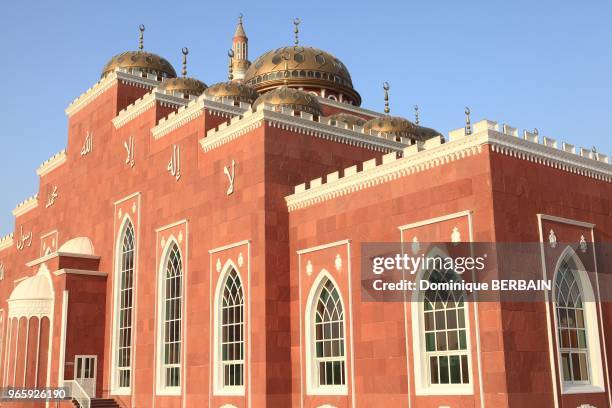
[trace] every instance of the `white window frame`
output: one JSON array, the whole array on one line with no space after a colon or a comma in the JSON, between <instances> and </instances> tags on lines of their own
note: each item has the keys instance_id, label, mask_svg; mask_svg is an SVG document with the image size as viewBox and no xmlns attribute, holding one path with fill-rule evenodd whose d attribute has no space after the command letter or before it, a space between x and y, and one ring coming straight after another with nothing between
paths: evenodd
<instances>
[{"instance_id":1,"label":"white window frame","mask_svg":"<svg viewBox=\"0 0 612 408\"><path fill-rule=\"evenodd\" d=\"M349 369L348 365L349 361L349 352L347 338L347 322L348 310L343 299L340 287L337 282L327 270L323 269L314 281L307 299L305 314L305 322L306 386L308 395L348 395ZM344 373L345 383L342 385L319 385L318 376L318 370L316 354L315 335L315 319L316 307L323 285L326 280L330 280L338 292L343 312L344 319L343 324L344 356Z\"/></svg>"},{"instance_id":2,"label":"white window frame","mask_svg":"<svg viewBox=\"0 0 612 408\"><path fill-rule=\"evenodd\" d=\"M184 331L183 327L185 294L184 279L186 274L184 257L178 242L173 236L168 240L160 258L158 274L157 291L158 296L157 301L158 305L157 310L157 337L156 342L157 346L156 373L156 395L167 396L176 396L181 395L182 386L185 380L183 371ZM165 370L168 366L163 362L164 358L165 338L164 339L165 311L165 288L166 266L172 249L176 244L181 263L181 300L180 309L181 313L180 334L180 361L179 368L180 378L178 386L165 386Z\"/></svg>"},{"instance_id":3,"label":"white window frame","mask_svg":"<svg viewBox=\"0 0 612 408\"><path fill-rule=\"evenodd\" d=\"M412 329L414 377L416 395L474 395L474 367L472 359L471 331L469 307L470 303L465 300L464 305L467 354L469 373L469 383L463 384L431 384L429 380L429 373L427 359L428 355L426 350L425 337L424 306L423 298L424 294L420 289L412 292L411 302L410 306L411 312ZM435 257L439 256L443 258L447 256L439 248L434 248L426 257ZM417 273L415 282L419 282L429 270L421 268Z\"/></svg>"},{"instance_id":4,"label":"white window frame","mask_svg":"<svg viewBox=\"0 0 612 408\"><path fill-rule=\"evenodd\" d=\"M247 330L246 319L247 315L246 304L245 281L238 267L232 261L228 260L222 270L216 287L214 301L214 317L213 354L214 358L213 383L213 390L215 395L226 396L245 396L245 385L247 377L246 364L247 338ZM222 311L221 304L223 296L223 292L229 275L233 269L236 273L241 283L243 294L243 385L237 386L225 386L223 383L223 374L222 347L222 337L220 333L222 322Z\"/></svg>"},{"instance_id":5,"label":"white window frame","mask_svg":"<svg viewBox=\"0 0 612 408\"><path fill-rule=\"evenodd\" d=\"M571 258L576 267L575 274L582 292L587 342L589 375L589 382L583 382L577 383L564 381L562 369L559 337L558 332L558 319L556 299L556 287L553 286L552 303L553 307L554 335L556 346L555 351L562 394L600 393L605 391L603 373L601 350L601 345L599 335L599 328L595 297L592 286L585 268L579 257L571 247L567 246L558 259L554 269L553 284L556 280L558 271L559 271L563 261L567 258Z\"/></svg>"},{"instance_id":6,"label":"white window frame","mask_svg":"<svg viewBox=\"0 0 612 408\"><path fill-rule=\"evenodd\" d=\"M137 245L136 228L131 218L126 214L119 230L120 232L116 241L115 251L114 295L113 304L114 306L112 348L111 377L111 395L130 395L134 377L133 365L134 357L134 349L133 344L135 324L134 318L136 293L135 278L137 273L136 268L137 262L136 258L137 254ZM133 258L132 297L131 335L130 354L130 387L119 387L118 364L119 346L118 342L119 336L119 321L120 291L123 255L122 246L128 226L132 228L134 240Z\"/></svg>"}]
</instances>

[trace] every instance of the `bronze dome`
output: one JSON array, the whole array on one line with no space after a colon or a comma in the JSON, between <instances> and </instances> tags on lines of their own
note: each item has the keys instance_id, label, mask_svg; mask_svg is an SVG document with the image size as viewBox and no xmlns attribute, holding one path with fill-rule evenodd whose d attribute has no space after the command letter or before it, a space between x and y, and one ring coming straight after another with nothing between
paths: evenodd
<instances>
[{"instance_id":1,"label":"bronze dome","mask_svg":"<svg viewBox=\"0 0 612 408\"><path fill-rule=\"evenodd\" d=\"M364 126L366 120L358 116L346 113L338 113L329 116L328 119L334 123L331 124L338 123L343 123L347 124L351 128L355 126Z\"/></svg>"},{"instance_id":2,"label":"bronze dome","mask_svg":"<svg viewBox=\"0 0 612 408\"><path fill-rule=\"evenodd\" d=\"M361 97L354 89L349 71L341 61L330 53L313 47L293 46L288 46L269 51L256 59L245 73L244 82L254 88L261 93L284 85L285 61L289 72L288 85L292 87L317 88L329 89L343 94L357 106L361 104Z\"/></svg>"},{"instance_id":3,"label":"bronze dome","mask_svg":"<svg viewBox=\"0 0 612 408\"><path fill-rule=\"evenodd\" d=\"M220 101L223 98L228 98L233 100L236 102L243 102L251 104L260 96L256 90L249 86L237 81L229 81L215 84L206 89L205 94L207 96L214 100Z\"/></svg>"},{"instance_id":4,"label":"bronze dome","mask_svg":"<svg viewBox=\"0 0 612 408\"><path fill-rule=\"evenodd\" d=\"M286 86L282 86L282 87L274 89L260 96L253 104L253 109L257 109L258 106L263 103L272 105L278 110L284 107L297 111L306 112L315 115L321 115L321 107L316 97L304 91Z\"/></svg>"},{"instance_id":5,"label":"bronze dome","mask_svg":"<svg viewBox=\"0 0 612 408\"><path fill-rule=\"evenodd\" d=\"M162 82L158 87L159 90L163 90L169 93L173 93L174 92L189 96L199 96L207 89L207 85L201 81L197 79L188 77L179 77L177 78L170 78L162 81Z\"/></svg>"},{"instance_id":6,"label":"bronze dome","mask_svg":"<svg viewBox=\"0 0 612 408\"><path fill-rule=\"evenodd\" d=\"M130 51L124 52L113 57L103 68L101 77L104 77L118 68L123 68L129 71L134 70L139 70L145 73L156 75L163 78L174 78L177 76L175 70L167 60L155 54L140 50L138 51Z\"/></svg>"},{"instance_id":7,"label":"bronze dome","mask_svg":"<svg viewBox=\"0 0 612 408\"><path fill-rule=\"evenodd\" d=\"M364 132L368 132L371 131L379 136L394 137L398 142L400 137L409 138L414 141L417 140L421 140L416 131L417 129L416 125L404 118L386 115L382 117L372 119L366 122L364 126Z\"/></svg>"}]
</instances>

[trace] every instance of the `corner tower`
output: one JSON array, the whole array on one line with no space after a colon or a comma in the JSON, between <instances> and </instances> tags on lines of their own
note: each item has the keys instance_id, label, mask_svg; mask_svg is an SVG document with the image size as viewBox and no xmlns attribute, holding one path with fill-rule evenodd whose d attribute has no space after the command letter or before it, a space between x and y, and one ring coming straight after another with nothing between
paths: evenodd
<instances>
[{"instance_id":1,"label":"corner tower","mask_svg":"<svg viewBox=\"0 0 612 408\"><path fill-rule=\"evenodd\" d=\"M234 34L232 48L234 54L232 62L233 74L233 80L244 80L245 74L251 63L248 59L248 38L244 30L242 13L239 17L239 21Z\"/></svg>"}]
</instances>

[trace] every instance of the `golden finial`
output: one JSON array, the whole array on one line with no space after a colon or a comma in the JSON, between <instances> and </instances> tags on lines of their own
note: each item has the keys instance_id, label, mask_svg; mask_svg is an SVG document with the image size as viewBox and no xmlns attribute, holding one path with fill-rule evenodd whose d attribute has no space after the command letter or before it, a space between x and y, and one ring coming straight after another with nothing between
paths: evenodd
<instances>
[{"instance_id":1,"label":"golden finial","mask_svg":"<svg viewBox=\"0 0 612 408\"><path fill-rule=\"evenodd\" d=\"M241 12L239 15L239 24L242 25L243 23L243 15Z\"/></svg>"},{"instance_id":2,"label":"golden finial","mask_svg":"<svg viewBox=\"0 0 612 408\"><path fill-rule=\"evenodd\" d=\"M229 81L232 81L233 79L233 66L232 62L233 62L234 53L232 49L229 49L228 54L229 60L229 64L228 68L229 70L228 77Z\"/></svg>"},{"instance_id":3,"label":"golden finial","mask_svg":"<svg viewBox=\"0 0 612 408\"><path fill-rule=\"evenodd\" d=\"M415 115L415 123L416 125L420 125L419 105L414 105Z\"/></svg>"},{"instance_id":4,"label":"golden finial","mask_svg":"<svg viewBox=\"0 0 612 408\"><path fill-rule=\"evenodd\" d=\"M299 42L299 26L301 22L302 21L298 18L296 18L293 20L294 28L294 35L295 37L294 42L295 46L298 46Z\"/></svg>"},{"instance_id":5,"label":"golden finial","mask_svg":"<svg viewBox=\"0 0 612 408\"><path fill-rule=\"evenodd\" d=\"M389 102L389 97L388 92L390 88L388 81L383 83L384 94L384 98L385 104L384 113L388 115L390 113Z\"/></svg>"},{"instance_id":6,"label":"golden finial","mask_svg":"<svg viewBox=\"0 0 612 408\"><path fill-rule=\"evenodd\" d=\"M144 37L145 25L143 24L142 23L139 27L140 34L139 35L139 50L143 50L144 46L143 41L144 43Z\"/></svg>"},{"instance_id":7,"label":"golden finial","mask_svg":"<svg viewBox=\"0 0 612 408\"><path fill-rule=\"evenodd\" d=\"M189 52L189 50L187 47L183 47L181 51L182 51L183 56L182 65L183 63L182 73L183 77L186 77L187 73L187 56Z\"/></svg>"},{"instance_id":8,"label":"golden finial","mask_svg":"<svg viewBox=\"0 0 612 408\"><path fill-rule=\"evenodd\" d=\"M471 111L469 107L465 107L466 123L465 130L465 134L467 135L471 135L472 133L470 117Z\"/></svg>"},{"instance_id":9,"label":"golden finial","mask_svg":"<svg viewBox=\"0 0 612 408\"><path fill-rule=\"evenodd\" d=\"M288 53L290 52L284 52L282 57L285 61L284 83L285 87L286 86L288 85L289 73L289 69L288 62L291 57L292 56Z\"/></svg>"}]
</instances>

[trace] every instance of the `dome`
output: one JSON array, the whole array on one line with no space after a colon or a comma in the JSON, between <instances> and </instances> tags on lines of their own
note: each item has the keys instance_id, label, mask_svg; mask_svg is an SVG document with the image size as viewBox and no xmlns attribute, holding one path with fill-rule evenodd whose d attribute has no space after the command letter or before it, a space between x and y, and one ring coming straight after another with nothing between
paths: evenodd
<instances>
[{"instance_id":1,"label":"dome","mask_svg":"<svg viewBox=\"0 0 612 408\"><path fill-rule=\"evenodd\" d=\"M243 102L251 104L260 96L256 90L249 86L237 81L229 81L215 84L205 90L205 95L209 97L213 100L219 101L223 98L228 98L238 102Z\"/></svg>"},{"instance_id":2,"label":"dome","mask_svg":"<svg viewBox=\"0 0 612 408\"><path fill-rule=\"evenodd\" d=\"M346 113L338 113L329 116L328 119L333 122L338 123L343 123L347 124L351 128L355 126L363 126L366 122L366 120L358 116Z\"/></svg>"},{"instance_id":3,"label":"dome","mask_svg":"<svg viewBox=\"0 0 612 408\"><path fill-rule=\"evenodd\" d=\"M62 244L58 250L59 253L63 253L83 255L94 255L94 249L92 241L87 237L76 237Z\"/></svg>"},{"instance_id":4,"label":"dome","mask_svg":"<svg viewBox=\"0 0 612 408\"><path fill-rule=\"evenodd\" d=\"M47 267L43 265L39 268L39 272L35 275L27 278L18 283L11 293L9 298L9 302L24 300L53 300L53 293L52 284L49 276Z\"/></svg>"},{"instance_id":5,"label":"dome","mask_svg":"<svg viewBox=\"0 0 612 408\"><path fill-rule=\"evenodd\" d=\"M189 77L179 77L177 78L170 78L163 80L161 84L158 87L158 89L171 93L176 92L187 96L191 95L196 97L201 95L207 88L207 85L201 81L197 79Z\"/></svg>"},{"instance_id":6,"label":"dome","mask_svg":"<svg viewBox=\"0 0 612 408\"><path fill-rule=\"evenodd\" d=\"M269 51L258 58L253 62L245 74L244 82L253 87L260 93L283 85L285 69L285 58L287 58L288 69L290 73L288 83L290 87L319 88L331 90L342 94L356 105L360 105L361 97L353 88L351 77L347 68L339 59L327 52L313 47L290 46Z\"/></svg>"},{"instance_id":7,"label":"dome","mask_svg":"<svg viewBox=\"0 0 612 408\"><path fill-rule=\"evenodd\" d=\"M145 73L156 75L163 78L173 78L177 76L175 70L167 60L155 54L140 50L138 51L132 51L124 52L113 57L103 68L101 77L104 77L118 68L123 68L129 71L134 70L139 70Z\"/></svg>"},{"instance_id":8,"label":"dome","mask_svg":"<svg viewBox=\"0 0 612 408\"><path fill-rule=\"evenodd\" d=\"M417 126L405 118L386 115L382 117L372 119L366 122L364 126L364 131L367 132L371 130L373 133L377 133L380 136L387 136L395 137L398 142L400 137L409 138L414 141L418 140L422 140L420 135L417 132Z\"/></svg>"},{"instance_id":9,"label":"dome","mask_svg":"<svg viewBox=\"0 0 612 408\"><path fill-rule=\"evenodd\" d=\"M321 115L321 107L315 96L312 95L307 92L285 86L282 86L266 93L260 96L253 104L253 109L256 109L258 105L263 103L275 106L278 111L280 108L285 107L298 111L306 112L315 115Z\"/></svg>"}]
</instances>

